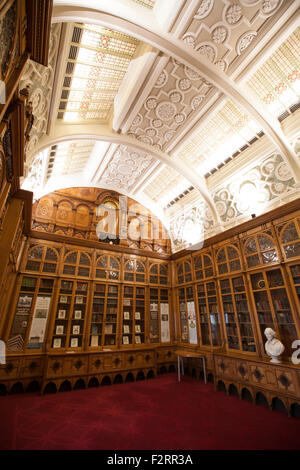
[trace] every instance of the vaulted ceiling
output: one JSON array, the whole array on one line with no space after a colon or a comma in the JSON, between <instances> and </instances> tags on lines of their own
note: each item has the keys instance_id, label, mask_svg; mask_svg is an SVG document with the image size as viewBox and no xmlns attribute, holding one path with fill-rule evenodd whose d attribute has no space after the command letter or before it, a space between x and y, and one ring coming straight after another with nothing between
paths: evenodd
<instances>
[{"instance_id":1,"label":"vaulted ceiling","mask_svg":"<svg viewBox=\"0 0 300 470\"><path fill-rule=\"evenodd\" d=\"M175 252L199 240L184 227L204 227L204 237L209 236L286 202L298 197L300 180L299 147L300 48L299 3L292 0L125 0L54 0L48 68L29 61L22 79L21 88L28 87L35 120L26 152L26 173L22 187L33 191L36 199L49 192L68 187L96 187L115 190L136 200L155 213L168 227Z\"/></svg>"}]
</instances>

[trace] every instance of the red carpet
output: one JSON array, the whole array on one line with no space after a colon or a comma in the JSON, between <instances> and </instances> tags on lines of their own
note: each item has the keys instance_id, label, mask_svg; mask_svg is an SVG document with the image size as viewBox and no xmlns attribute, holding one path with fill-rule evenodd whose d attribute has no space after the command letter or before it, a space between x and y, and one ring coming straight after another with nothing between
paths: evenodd
<instances>
[{"instance_id":1,"label":"red carpet","mask_svg":"<svg viewBox=\"0 0 300 470\"><path fill-rule=\"evenodd\" d=\"M155 379L133 383L48 395L28 394L0 397L0 449L15 450L35 449L68 450L74 449L87 450L157 450L242 449L300 449L300 418L290 418L278 411L272 411L221 392L214 392L213 385L185 376L179 385L176 374L168 374Z\"/></svg>"}]
</instances>

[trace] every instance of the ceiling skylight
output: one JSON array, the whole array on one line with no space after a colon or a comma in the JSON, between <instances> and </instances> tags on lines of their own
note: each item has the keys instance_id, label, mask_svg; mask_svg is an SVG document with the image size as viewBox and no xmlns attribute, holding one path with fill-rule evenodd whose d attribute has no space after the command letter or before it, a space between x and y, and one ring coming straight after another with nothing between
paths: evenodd
<instances>
[{"instance_id":1,"label":"ceiling skylight","mask_svg":"<svg viewBox=\"0 0 300 470\"><path fill-rule=\"evenodd\" d=\"M92 120L107 121L116 94L129 65L136 52L139 41L129 36L100 26L92 25L74 24L73 33L68 58L66 62L66 69L57 118L69 122Z\"/></svg>"},{"instance_id":2,"label":"ceiling skylight","mask_svg":"<svg viewBox=\"0 0 300 470\"><path fill-rule=\"evenodd\" d=\"M299 26L277 49L268 59L252 76L246 84L254 95L260 100L270 113L278 117L285 112L289 112L290 107L299 102L300 96L300 28Z\"/></svg>"}]
</instances>

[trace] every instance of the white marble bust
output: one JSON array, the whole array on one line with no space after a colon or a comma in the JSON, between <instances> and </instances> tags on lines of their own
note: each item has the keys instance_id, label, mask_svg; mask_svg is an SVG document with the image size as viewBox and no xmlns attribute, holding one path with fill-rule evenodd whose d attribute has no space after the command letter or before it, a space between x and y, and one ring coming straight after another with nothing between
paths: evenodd
<instances>
[{"instance_id":1,"label":"white marble bust","mask_svg":"<svg viewBox=\"0 0 300 470\"><path fill-rule=\"evenodd\" d=\"M266 328L264 332L265 335L267 339L267 341L265 344L265 348L266 352L271 358L270 362L275 363L280 363L280 357L279 357L283 352L285 348L281 341L276 338L276 332L271 328Z\"/></svg>"}]
</instances>

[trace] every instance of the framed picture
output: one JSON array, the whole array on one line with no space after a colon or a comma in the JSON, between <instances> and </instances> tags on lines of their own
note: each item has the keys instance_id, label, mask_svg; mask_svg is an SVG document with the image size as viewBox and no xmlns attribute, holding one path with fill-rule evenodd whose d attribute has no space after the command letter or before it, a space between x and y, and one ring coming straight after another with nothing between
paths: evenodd
<instances>
[{"instance_id":1,"label":"framed picture","mask_svg":"<svg viewBox=\"0 0 300 470\"><path fill-rule=\"evenodd\" d=\"M136 311L135 314L135 318L136 320L140 320L141 319L141 315L139 311Z\"/></svg>"},{"instance_id":2,"label":"framed picture","mask_svg":"<svg viewBox=\"0 0 300 470\"><path fill-rule=\"evenodd\" d=\"M123 328L123 332L129 334L130 332L129 325L124 325Z\"/></svg>"},{"instance_id":3,"label":"framed picture","mask_svg":"<svg viewBox=\"0 0 300 470\"><path fill-rule=\"evenodd\" d=\"M82 311L80 310L75 310L74 314L74 318L77 319L81 319L82 317Z\"/></svg>"},{"instance_id":4,"label":"framed picture","mask_svg":"<svg viewBox=\"0 0 300 470\"><path fill-rule=\"evenodd\" d=\"M64 326L62 325L57 325L56 328L56 335L62 335L64 332Z\"/></svg>"},{"instance_id":5,"label":"framed picture","mask_svg":"<svg viewBox=\"0 0 300 470\"><path fill-rule=\"evenodd\" d=\"M99 345L99 339L98 335L92 335L91 338L91 347L95 347Z\"/></svg>"},{"instance_id":6,"label":"framed picture","mask_svg":"<svg viewBox=\"0 0 300 470\"><path fill-rule=\"evenodd\" d=\"M75 301L76 304L83 304L83 296L76 296Z\"/></svg>"},{"instance_id":7,"label":"framed picture","mask_svg":"<svg viewBox=\"0 0 300 470\"><path fill-rule=\"evenodd\" d=\"M70 347L78 347L78 338L71 338L71 342Z\"/></svg>"},{"instance_id":8,"label":"framed picture","mask_svg":"<svg viewBox=\"0 0 300 470\"><path fill-rule=\"evenodd\" d=\"M68 303L68 297L66 296L60 296L60 301L59 299L60 303Z\"/></svg>"},{"instance_id":9,"label":"framed picture","mask_svg":"<svg viewBox=\"0 0 300 470\"><path fill-rule=\"evenodd\" d=\"M112 324L108 324L106 325L105 326L105 331L104 329L105 334L112 334L113 332L113 326Z\"/></svg>"},{"instance_id":10,"label":"framed picture","mask_svg":"<svg viewBox=\"0 0 300 470\"><path fill-rule=\"evenodd\" d=\"M124 319L126 320L130 320L130 313L127 311L125 311L124 314Z\"/></svg>"},{"instance_id":11,"label":"framed picture","mask_svg":"<svg viewBox=\"0 0 300 470\"><path fill-rule=\"evenodd\" d=\"M59 310L58 313L58 318L61 319L65 319L66 317L66 310Z\"/></svg>"},{"instance_id":12,"label":"framed picture","mask_svg":"<svg viewBox=\"0 0 300 470\"><path fill-rule=\"evenodd\" d=\"M140 325L135 325L135 331L136 333L140 333L141 331Z\"/></svg>"},{"instance_id":13,"label":"framed picture","mask_svg":"<svg viewBox=\"0 0 300 470\"><path fill-rule=\"evenodd\" d=\"M123 344L129 344L129 337L127 336L123 336Z\"/></svg>"},{"instance_id":14,"label":"framed picture","mask_svg":"<svg viewBox=\"0 0 300 470\"><path fill-rule=\"evenodd\" d=\"M60 338L56 338L55 340L54 338L53 344L53 348L60 348L61 346L61 340Z\"/></svg>"},{"instance_id":15,"label":"framed picture","mask_svg":"<svg viewBox=\"0 0 300 470\"><path fill-rule=\"evenodd\" d=\"M135 343L137 344L141 344L141 340L140 336L135 336Z\"/></svg>"},{"instance_id":16,"label":"framed picture","mask_svg":"<svg viewBox=\"0 0 300 470\"><path fill-rule=\"evenodd\" d=\"M80 325L74 325L73 328L73 335L77 335L80 334Z\"/></svg>"},{"instance_id":17,"label":"framed picture","mask_svg":"<svg viewBox=\"0 0 300 470\"><path fill-rule=\"evenodd\" d=\"M123 301L123 305L126 306L130 306L131 304L131 299L124 299Z\"/></svg>"}]
</instances>

